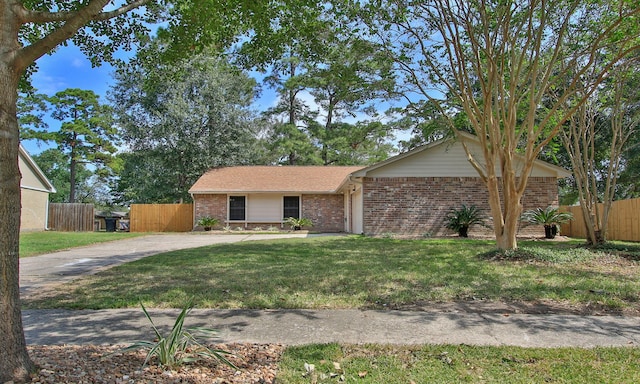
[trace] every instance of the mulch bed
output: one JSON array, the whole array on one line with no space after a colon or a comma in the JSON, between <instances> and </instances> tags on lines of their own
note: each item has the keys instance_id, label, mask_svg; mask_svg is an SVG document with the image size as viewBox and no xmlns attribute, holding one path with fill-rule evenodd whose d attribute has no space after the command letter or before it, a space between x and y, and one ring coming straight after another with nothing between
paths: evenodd
<instances>
[{"instance_id":1,"label":"mulch bed","mask_svg":"<svg viewBox=\"0 0 640 384\"><path fill-rule=\"evenodd\" d=\"M153 361L143 368L146 353L142 351L118 353L122 346L28 346L29 354L38 367L38 373L32 376L31 383L120 384L147 383L191 383L195 384L228 383L275 383L278 364L285 347L277 344L239 344L235 343L212 346L233 353L229 360L239 368L234 369L225 364L209 360L203 360L174 369L158 367Z\"/></svg>"}]
</instances>

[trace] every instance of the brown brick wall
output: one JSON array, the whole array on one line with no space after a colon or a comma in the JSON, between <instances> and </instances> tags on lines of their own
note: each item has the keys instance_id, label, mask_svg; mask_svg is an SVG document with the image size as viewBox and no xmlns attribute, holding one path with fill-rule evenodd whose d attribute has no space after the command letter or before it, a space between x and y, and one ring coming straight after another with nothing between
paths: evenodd
<instances>
[{"instance_id":1,"label":"brown brick wall","mask_svg":"<svg viewBox=\"0 0 640 384\"><path fill-rule=\"evenodd\" d=\"M227 217L227 194L205 194L199 195L194 195L194 221L197 222L202 216L210 216L220 220L221 225L223 225Z\"/></svg>"},{"instance_id":2,"label":"brown brick wall","mask_svg":"<svg viewBox=\"0 0 640 384\"><path fill-rule=\"evenodd\" d=\"M311 219L314 225L311 229L314 231L329 232L339 232L344 231L344 208L343 195L319 194L313 195L302 195L301 200L301 211L302 217ZM227 194L207 194L205 195L194 195L195 215L195 222L202 216L211 216L219 219L223 226L227 216ZM256 227L267 228L271 226L281 227L281 223L249 223L245 226L248 230ZM236 224L235 227L242 224ZM288 229L285 225L284 229Z\"/></svg>"},{"instance_id":3,"label":"brown brick wall","mask_svg":"<svg viewBox=\"0 0 640 384\"><path fill-rule=\"evenodd\" d=\"M447 177L430 178L400 177L398 178L365 178L363 182L364 200L364 233L371 235L376 235L388 233L418 236L429 235L435 236L453 233L446 226L445 216L451 209L458 208L463 204L468 206L475 205L483 210L489 218L488 191L479 178L471 177ZM525 210L558 204L558 197L557 179L553 178L531 177L525 194L522 201ZM470 234L492 234L492 228L471 227ZM522 227L519 234L537 234L541 230L534 226ZM492 224L490 218L486 224Z\"/></svg>"},{"instance_id":4,"label":"brown brick wall","mask_svg":"<svg viewBox=\"0 0 640 384\"><path fill-rule=\"evenodd\" d=\"M344 195L320 194L315 195L302 195L302 217L311 219L314 225L312 229L315 231L326 232L340 232L344 231L344 222L345 218L344 211Z\"/></svg>"}]
</instances>

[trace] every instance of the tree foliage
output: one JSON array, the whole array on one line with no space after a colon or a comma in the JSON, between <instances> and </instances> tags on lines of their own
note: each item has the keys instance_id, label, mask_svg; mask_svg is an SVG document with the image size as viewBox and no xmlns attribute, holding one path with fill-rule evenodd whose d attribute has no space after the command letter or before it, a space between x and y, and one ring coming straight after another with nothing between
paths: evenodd
<instances>
[{"instance_id":1,"label":"tree foliage","mask_svg":"<svg viewBox=\"0 0 640 384\"><path fill-rule=\"evenodd\" d=\"M543 149L563 128L565 123L600 83L614 64L637 47L637 18L640 8L637 3L625 0L594 2L556 0L500 1L469 1L457 0L409 1L373 1L355 5L355 12L367 26L368 36L384 45L387 53L395 62L405 88L403 93L408 104L429 100L438 108L452 131L457 134L458 130L452 116L463 111L480 142L483 153L473 154L463 142L469 160L487 187L497 244L500 249L513 249L517 248L516 235L522 207L521 201L534 162ZM611 53L591 83L586 85L587 93L579 99L576 83L587 73L591 73L605 48Z\"/></svg>"},{"instance_id":2,"label":"tree foliage","mask_svg":"<svg viewBox=\"0 0 640 384\"><path fill-rule=\"evenodd\" d=\"M56 193L49 195L49 201L55 203L68 203L71 187L71 181L69 157L57 148L51 148L45 150L39 154L31 156L33 159L56 188ZM85 203L96 202L92 197L89 181L94 174L83 165L85 164L79 164L76 170L75 184L76 186L76 201Z\"/></svg>"},{"instance_id":3,"label":"tree foliage","mask_svg":"<svg viewBox=\"0 0 640 384\"><path fill-rule=\"evenodd\" d=\"M261 152L257 138L262 124L249 107L255 94L256 83L250 77L214 56L202 54L174 64L157 64L151 67L138 62L120 70L116 76L117 81L111 93L111 97L116 109L125 144L131 152L123 156L124 168L119 178L118 186L123 202L148 203L172 202L189 200L188 188L207 170L214 167L254 163L259 157Z\"/></svg>"},{"instance_id":4,"label":"tree foliage","mask_svg":"<svg viewBox=\"0 0 640 384\"><path fill-rule=\"evenodd\" d=\"M272 71L266 79L266 83L277 90L279 97L278 104L267 113L275 122L271 138L273 151L278 160L290 164L342 164L350 158L354 161L363 160L367 162L375 161L384 152L388 153L392 147L388 142L392 134L390 126L381 122L379 103L392 95L395 82L391 63L382 55L376 45L360 38L343 33L336 23L325 21L313 38L314 42L321 36L322 45L310 51L300 40L292 41L286 56L275 62ZM349 124L349 118L361 120L358 124ZM365 151L371 151L369 155L363 156ZM340 141L350 141L342 146Z\"/></svg>"},{"instance_id":5,"label":"tree foliage","mask_svg":"<svg viewBox=\"0 0 640 384\"><path fill-rule=\"evenodd\" d=\"M20 117L22 139L33 139L47 143L55 143L58 150L68 158L69 174L69 180L64 184L69 186L67 202L76 202L76 190L79 184L77 175L78 171L86 170L85 164L91 165L98 178L104 179L110 176L119 165L115 160L113 156L117 149L118 139L118 131L113 124L112 111L110 107L100 103L99 96L90 90L68 89L49 97L41 95L26 95L21 105L31 105L51 111L50 116L61 123L57 129L52 129L44 122L36 107L30 111L23 110ZM47 103L49 107L43 106L43 102ZM39 101L35 106L32 101Z\"/></svg>"}]
</instances>

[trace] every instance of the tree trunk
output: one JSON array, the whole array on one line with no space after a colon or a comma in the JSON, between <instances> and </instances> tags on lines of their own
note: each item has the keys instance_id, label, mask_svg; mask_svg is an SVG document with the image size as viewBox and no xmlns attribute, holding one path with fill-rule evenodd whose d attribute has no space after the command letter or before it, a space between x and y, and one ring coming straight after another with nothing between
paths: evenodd
<instances>
[{"instance_id":1,"label":"tree trunk","mask_svg":"<svg viewBox=\"0 0 640 384\"><path fill-rule=\"evenodd\" d=\"M511 186L502 179L503 189L507 193L503 193L504 201L504 210L501 202L499 184L499 179L494 176L487 179L487 186L489 197L489 203L494 225L494 231L496 238L496 245L499 250L513 250L517 249L517 240L516 236L522 208L521 200L522 194L518 193L514 190L516 186ZM511 188L511 192L507 191Z\"/></svg>"},{"instance_id":2,"label":"tree trunk","mask_svg":"<svg viewBox=\"0 0 640 384\"><path fill-rule=\"evenodd\" d=\"M30 372L34 370L35 366L28 356L22 323L19 287L19 243L21 200L20 181L21 177L18 164L19 133L16 112L18 77L10 64L7 54L3 52L0 57L0 216L0 337L2 344L0 351L0 383L12 381L19 382L26 381Z\"/></svg>"},{"instance_id":3,"label":"tree trunk","mask_svg":"<svg viewBox=\"0 0 640 384\"><path fill-rule=\"evenodd\" d=\"M70 158L71 158L70 163L70 186L69 199L69 203L76 203L76 182L77 164L77 160L75 160L75 151L73 147L72 148Z\"/></svg>"},{"instance_id":4,"label":"tree trunk","mask_svg":"<svg viewBox=\"0 0 640 384\"><path fill-rule=\"evenodd\" d=\"M500 236L496 235L497 247L502 250L513 250L517 249L517 234L519 221L522 210L521 197L517 196L509 200L505 198L504 202L505 206L509 206L512 208L505 211L505 223L503 228L503 232Z\"/></svg>"}]
</instances>

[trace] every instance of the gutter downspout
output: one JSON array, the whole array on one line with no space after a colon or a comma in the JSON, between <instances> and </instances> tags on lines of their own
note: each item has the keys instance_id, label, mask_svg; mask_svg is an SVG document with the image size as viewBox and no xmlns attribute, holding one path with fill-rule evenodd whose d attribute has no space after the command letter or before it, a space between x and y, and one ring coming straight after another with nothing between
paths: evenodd
<instances>
[{"instance_id":1,"label":"gutter downspout","mask_svg":"<svg viewBox=\"0 0 640 384\"><path fill-rule=\"evenodd\" d=\"M49 206L50 202L49 199L49 195L47 194L46 208L45 217L45 231L49 231L50 229L48 225L49 217Z\"/></svg>"},{"instance_id":2,"label":"gutter downspout","mask_svg":"<svg viewBox=\"0 0 640 384\"><path fill-rule=\"evenodd\" d=\"M190 195L192 199L192 215L193 219L192 224L192 232L195 230L196 224L195 224L197 219L196 218L196 204L195 200L194 193L190 193Z\"/></svg>"},{"instance_id":3,"label":"gutter downspout","mask_svg":"<svg viewBox=\"0 0 640 384\"><path fill-rule=\"evenodd\" d=\"M354 233L354 211L353 196L357 190L357 185L360 185L360 191L361 197L359 206L354 208L360 211L360 220L362 221L360 224L361 229L361 233L364 233L364 206L363 208L364 200L364 192L362 186L362 180L356 180L353 175L349 175L348 182L349 180L349 186L353 185L353 187L348 188L349 200L350 211L349 212L349 233Z\"/></svg>"}]
</instances>

